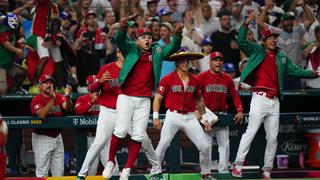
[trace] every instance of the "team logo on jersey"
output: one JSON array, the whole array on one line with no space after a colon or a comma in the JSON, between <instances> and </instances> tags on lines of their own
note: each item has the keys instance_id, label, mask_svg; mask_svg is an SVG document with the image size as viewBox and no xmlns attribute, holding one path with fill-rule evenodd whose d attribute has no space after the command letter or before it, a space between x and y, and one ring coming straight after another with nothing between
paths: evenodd
<instances>
[{"instance_id":1,"label":"team logo on jersey","mask_svg":"<svg viewBox=\"0 0 320 180\"><path fill-rule=\"evenodd\" d=\"M35 111L36 110L40 108L40 105L38 104L34 106Z\"/></svg>"},{"instance_id":2,"label":"team logo on jersey","mask_svg":"<svg viewBox=\"0 0 320 180\"><path fill-rule=\"evenodd\" d=\"M162 91L160 92L164 91L164 87L163 86L159 86L159 91Z\"/></svg>"},{"instance_id":3,"label":"team logo on jersey","mask_svg":"<svg viewBox=\"0 0 320 180\"><path fill-rule=\"evenodd\" d=\"M180 85L176 85L172 86L171 90L172 88L172 92L175 92L173 93L178 92L182 92L182 86Z\"/></svg>"},{"instance_id":4,"label":"team logo on jersey","mask_svg":"<svg viewBox=\"0 0 320 180\"><path fill-rule=\"evenodd\" d=\"M157 53L161 53L162 52L162 48L161 47L157 47L156 50Z\"/></svg>"},{"instance_id":5,"label":"team logo on jersey","mask_svg":"<svg viewBox=\"0 0 320 180\"><path fill-rule=\"evenodd\" d=\"M217 84L210 84L206 86L205 91L207 93L212 92L227 93L227 87L225 85Z\"/></svg>"},{"instance_id":6,"label":"team logo on jersey","mask_svg":"<svg viewBox=\"0 0 320 180\"><path fill-rule=\"evenodd\" d=\"M195 92L195 87L191 85L187 87L186 92L193 93Z\"/></svg>"}]
</instances>

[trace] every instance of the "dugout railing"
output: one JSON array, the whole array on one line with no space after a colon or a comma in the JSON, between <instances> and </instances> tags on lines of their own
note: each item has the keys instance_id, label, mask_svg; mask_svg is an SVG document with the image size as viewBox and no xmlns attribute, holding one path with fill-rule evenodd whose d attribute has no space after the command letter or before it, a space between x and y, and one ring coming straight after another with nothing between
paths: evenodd
<instances>
[{"instance_id":1,"label":"dugout railing","mask_svg":"<svg viewBox=\"0 0 320 180\"><path fill-rule=\"evenodd\" d=\"M320 129L320 91L308 90L302 91L285 91L285 100L281 102L280 126L278 138L278 145L277 154L286 154L290 157L289 161L290 165L294 167L298 166L299 156L301 152L305 154L308 149L308 144L304 135L311 129ZM13 116L16 111L18 115L22 114L19 110L20 106L25 108L29 108L29 104L33 96L29 95L22 96L20 95L5 95L0 97L0 109L4 119L7 122L10 129L52 128L74 128L76 137L75 148L75 154L77 161L77 171L79 170L85 156L87 150L86 137L86 128L90 128L95 127L97 121L97 117L91 116L69 116L58 118L51 118L41 119L31 116ZM247 91L239 91L245 111L245 119L243 124L239 126L234 124L233 119L234 113L231 106L230 114L218 117L220 120L216 126L225 125L229 125L230 129L230 161L234 160L241 136L245 129L247 123L248 117L249 104L251 96L251 92ZM183 161L190 162L197 162L198 156L195 147L186 149L181 149L182 145L178 133L173 140L166 154L166 161L168 165L168 171L172 173L181 171L180 164ZM248 159L251 165L262 165L265 145L265 134L262 126L259 131L257 136L254 141L251 149L248 155ZM75 100L80 94L73 94L71 99ZM214 158L217 159L218 154L214 147ZM152 126L151 119L153 118L150 116L149 128ZM9 109L10 106L16 107L16 109ZM160 117L164 120L164 113ZM29 115L29 112L24 113Z\"/></svg>"}]
</instances>

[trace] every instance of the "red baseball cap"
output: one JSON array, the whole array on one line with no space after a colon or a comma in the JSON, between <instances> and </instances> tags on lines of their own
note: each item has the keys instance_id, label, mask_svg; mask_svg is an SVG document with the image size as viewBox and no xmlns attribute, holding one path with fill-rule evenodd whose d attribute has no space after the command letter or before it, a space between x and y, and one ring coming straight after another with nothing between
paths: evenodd
<instances>
[{"instance_id":1,"label":"red baseball cap","mask_svg":"<svg viewBox=\"0 0 320 180\"><path fill-rule=\"evenodd\" d=\"M210 55L210 60L215 60L213 59L219 58L224 59L223 54L220 52L212 52Z\"/></svg>"},{"instance_id":2,"label":"red baseball cap","mask_svg":"<svg viewBox=\"0 0 320 180\"><path fill-rule=\"evenodd\" d=\"M40 84L45 82L49 80L53 81L54 79L51 75L47 74L42 74L40 77L38 82L40 83Z\"/></svg>"},{"instance_id":3,"label":"red baseball cap","mask_svg":"<svg viewBox=\"0 0 320 180\"><path fill-rule=\"evenodd\" d=\"M151 30L148 28L142 28L138 29L138 30L136 34L137 37L139 37L146 34L152 35Z\"/></svg>"},{"instance_id":4,"label":"red baseball cap","mask_svg":"<svg viewBox=\"0 0 320 180\"><path fill-rule=\"evenodd\" d=\"M86 15L85 18L86 19L91 15L95 16L96 18L97 15L95 11L91 10L89 10Z\"/></svg>"},{"instance_id":5,"label":"red baseball cap","mask_svg":"<svg viewBox=\"0 0 320 180\"><path fill-rule=\"evenodd\" d=\"M86 85L94 83L98 81L98 77L97 79L96 75L89 75L86 80Z\"/></svg>"},{"instance_id":6,"label":"red baseball cap","mask_svg":"<svg viewBox=\"0 0 320 180\"><path fill-rule=\"evenodd\" d=\"M278 37L279 35L280 34L271 31L271 29L267 29L265 30L261 33L262 37L263 40L268 37L273 36Z\"/></svg>"}]
</instances>

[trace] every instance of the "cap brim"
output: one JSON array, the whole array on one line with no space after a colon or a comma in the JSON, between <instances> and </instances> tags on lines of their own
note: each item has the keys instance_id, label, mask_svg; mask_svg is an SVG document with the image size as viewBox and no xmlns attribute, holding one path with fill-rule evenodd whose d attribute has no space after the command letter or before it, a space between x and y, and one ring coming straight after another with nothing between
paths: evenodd
<instances>
[{"instance_id":1,"label":"cap brim","mask_svg":"<svg viewBox=\"0 0 320 180\"><path fill-rule=\"evenodd\" d=\"M195 53L181 52L183 53L175 54L171 56L167 59L165 60L168 61L174 61L189 60L198 60L203 58L204 56L203 54L199 53Z\"/></svg>"},{"instance_id":2,"label":"cap brim","mask_svg":"<svg viewBox=\"0 0 320 180\"><path fill-rule=\"evenodd\" d=\"M273 33L263 38L263 40L271 36L279 37L279 34L277 33Z\"/></svg>"}]
</instances>

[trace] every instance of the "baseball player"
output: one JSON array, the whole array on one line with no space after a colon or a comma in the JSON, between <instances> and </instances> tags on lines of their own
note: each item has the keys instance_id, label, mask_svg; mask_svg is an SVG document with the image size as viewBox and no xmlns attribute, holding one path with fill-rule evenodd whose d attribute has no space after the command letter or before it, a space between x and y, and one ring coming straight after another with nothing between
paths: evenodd
<instances>
[{"instance_id":1,"label":"baseball player","mask_svg":"<svg viewBox=\"0 0 320 180\"><path fill-rule=\"evenodd\" d=\"M62 137L61 135L62 129L33 129L32 138L32 147L34 152L36 169L36 177L44 177L48 176L49 168L52 176L63 176L64 172L64 149ZM72 111L73 108L71 99L70 99L69 95L72 89L71 86L67 85L64 96L55 93L53 87L53 78L49 75L41 75L39 79L39 84L40 93L33 98L31 102L31 109L32 115L40 118L53 117L58 117L62 116L62 109L68 111Z\"/></svg>"},{"instance_id":2,"label":"baseball player","mask_svg":"<svg viewBox=\"0 0 320 180\"><path fill-rule=\"evenodd\" d=\"M168 58L172 60L173 57L178 59L176 62L177 70L169 74L161 79L153 104L153 110L154 126L159 129L161 127L158 114L162 100L165 98L165 106L167 109L165 120L161 131L160 140L156 150L156 154L161 163L163 161L166 151L177 131L183 130L184 132L196 146L201 155L199 160L201 169L202 179L205 180L215 179L210 175L209 162L209 145L206 139L205 134L194 112L196 109L197 104L201 99L200 84L195 76L188 72L189 66L189 61L193 56L193 54L186 55L186 52L180 52L175 55ZM211 128L208 122L206 122L205 126L207 130L210 130ZM204 56L200 54L200 56L195 59L199 59ZM153 167L151 172L156 171Z\"/></svg>"},{"instance_id":3,"label":"baseball player","mask_svg":"<svg viewBox=\"0 0 320 180\"><path fill-rule=\"evenodd\" d=\"M126 29L127 27L128 17L125 17L120 20L121 27L116 34L115 39L119 48L125 59L119 76L120 90L117 102L117 118L115 129L112 136L109 154L109 160L106 167L103 172L103 178L110 178L114 167L114 160L116 153L120 146L122 140L127 134L130 129L131 131L131 139L128 146L128 160L124 168L120 174L120 179L124 180L128 178L130 171L136 159L141 147L141 142L145 137L150 111L151 104L150 99L153 90L158 84L160 73L162 60L165 59L178 50L181 44L182 35L181 34L183 26L182 23L177 23L176 28L176 34L168 45L161 47L157 44L153 44L151 30L147 28L139 29L136 34L137 35L137 39L135 43L127 37Z\"/></svg>"},{"instance_id":4,"label":"baseball player","mask_svg":"<svg viewBox=\"0 0 320 180\"><path fill-rule=\"evenodd\" d=\"M275 155L277 148L277 137L279 129L279 122L280 106L278 97L283 98L283 86L285 74L294 76L307 78L318 77L320 76L320 72L302 69L293 64L289 58L279 51L277 47L277 38L279 34L273 32L269 29L265 29L262 33L262 45L249 43L246 39L248 24L255 19L255 15L253 12L242 25L239 32L237 41L240 48L249 58L247 65L241 75L241 81L247 83L252 86L252 97L250 107L248 125L246 131L242 136L235 161L232 171L232 175L236 177L242 177L241 167L250 148L252 140L253 140L263 121L266 134L266 138L267 142L264 159L263 174L262 179L270 179Z\"/></svg>"},{"instance_id":5,"label":"baseball player","mask_svg":"<svg viewBox=\"0 0 320 180\"><path fill-rule=\"evenodd\" d=\"M218 52L212 52L210 55L210 59L209 63L210 69L198 75L198 79L200 83L201 91L204 101L206 107L213 112L219 116L226 115L228 109L227 96L228 93L231 96L234 102L237 112L234 118L236 123L241 123L243 119L243 110L240 98L235 89L232 77L226 73L222 71L223 67L223 57L222 53ZM209 142L209 160L213 159L212 158L212 141L214 134L216 137L218 146L219 158L219 164L218 169L219 173L224 173L228 172L228 167L230 150L229 137L229 126L221 126L219 127L215 127L213 131L206 132L206 137ZM202 154L199 155L202 156Z\"/></svg>"},{"instance_id":6,"label":"baseball player","mask_svg":"<svg viewBox=\"0 0 320 180\"><path fill-rule=\"evenodd\" d=\"M8 129L6 124L3 120L1 114L0 115L0 179L4 179L5 177L7 158L6 152L5 148L7 139Z\"/></svg>"},{"instance_id":7,"label":"baseball player","mask_svg":"<svg viewBox=\"0 0 320 180\"><path fill-rule=\"evenodd\" d=\"M98 92L90 92L88 93L79 97L76 101L74 109L76 114L79 115L98 115L100 111L100 106L97 100L98 100ZM89 167L90 168L82 168L85 169L85 173L80 171L80 173L91 175L93 176L96 175L97 170L99 163L99 157L101 161L104 166L107 161L106 153L109 149L109 143L106 141L103 142L104 145L99 154L99 156L94 159ZM96 131L93 127L93 129L88 129L87 132L87 144L89 148L93 144L94 140L105 136L104 134L102 135L98 134L98 136L96 136ZM97 79L96 75L91 75L87 77L86 82L88 88L90 84L97 82L100 79ZM101 124L99 124L99 129L101 126ZM102 132L104 131L99 131Z\"/></svg>"},{"instance_id":8,"label":"baseball player","mask_svg":"<svg viewBox=\"0 0 320 180\"><path fill-rule=\"evenodd\" d=\"M78 175L77 180L84 180L87 174L89 169L92 165L96 156L100 153L100 154L104 154L106 160L103 163L103 164L107 162L109 154L109 145L112 134L116 124L117 115L116 114L116 104L118 96L119 89L119 85L118 78L123 62L123 57L120 51L117 52L118 61L110 63L101 67L95 81L93 77L88 79L95 82L88 84L88 88L89 92L99 92L99 96L96 103L100 104L100 110L95 140L88 150L86 157L82 165L82 167ZM156 156L150 139L145 132L142 142L142 148L145 152L149 162L153 166L157 167L161 169L161 165ZM116 164L113 174L118 170L118 165Z\"/></svg>"}]
</instances>

